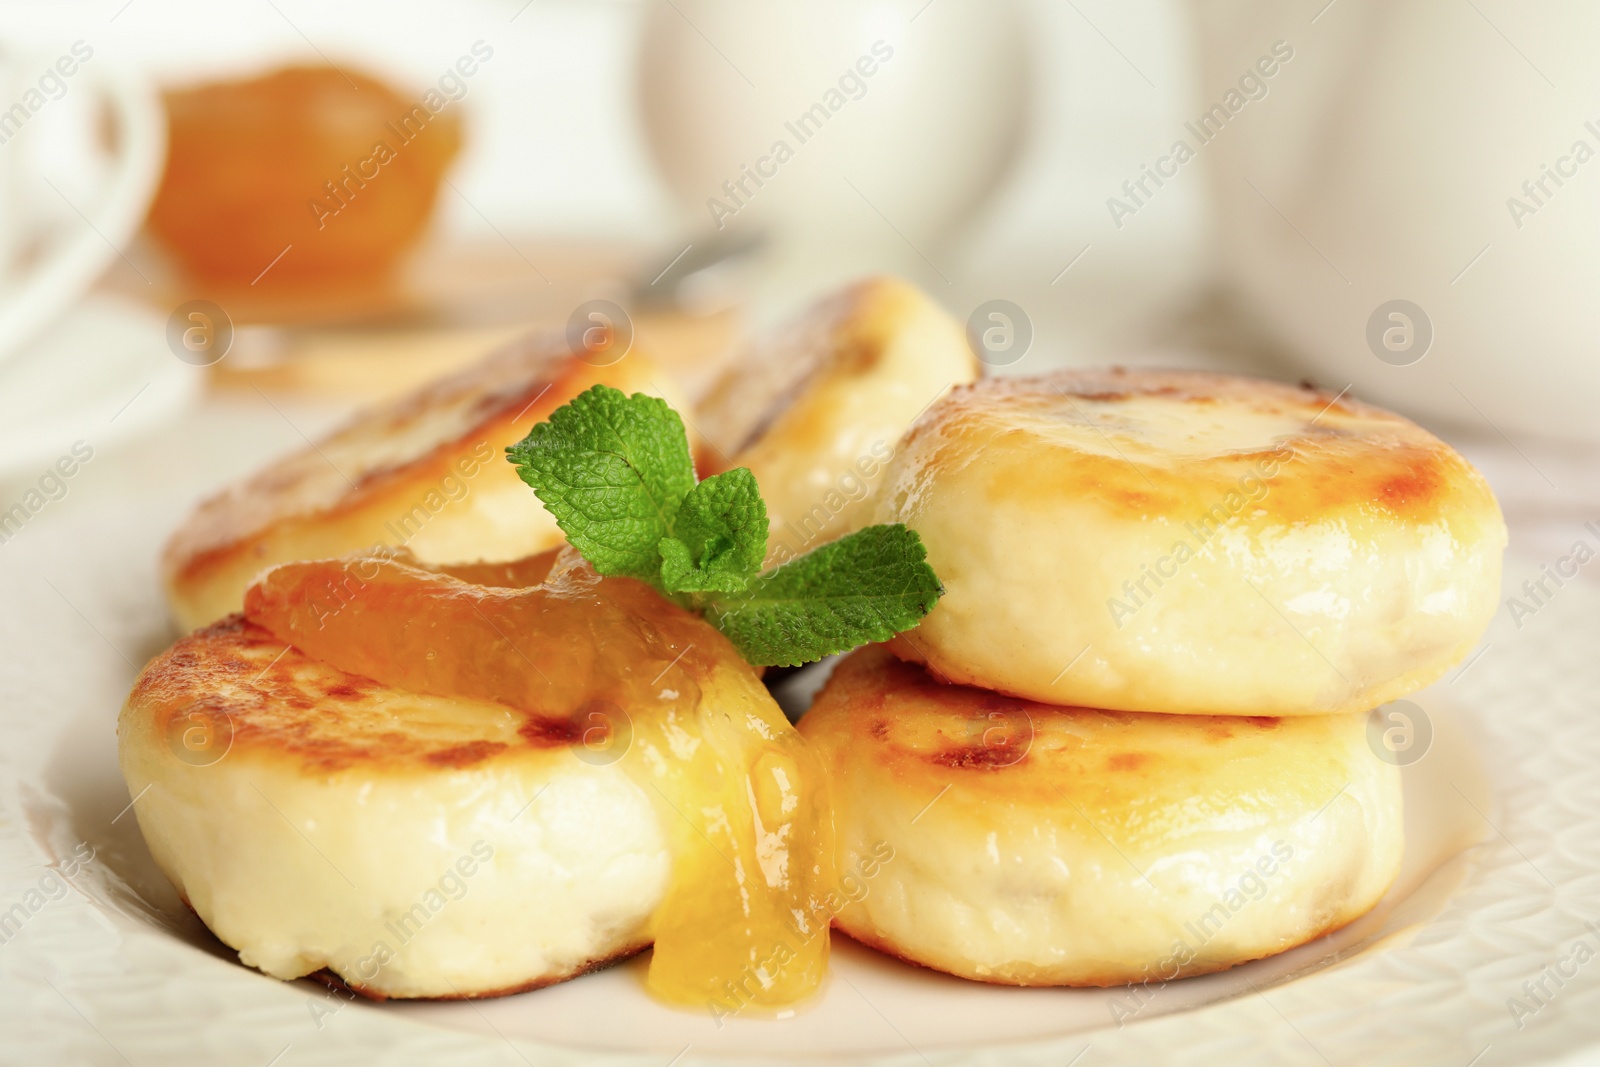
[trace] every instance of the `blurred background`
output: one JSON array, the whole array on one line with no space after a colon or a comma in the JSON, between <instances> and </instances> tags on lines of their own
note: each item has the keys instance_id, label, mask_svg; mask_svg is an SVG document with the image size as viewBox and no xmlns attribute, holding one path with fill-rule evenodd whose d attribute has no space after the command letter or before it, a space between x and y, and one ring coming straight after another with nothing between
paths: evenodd
<instances>
[{"instance_id":1,"label":"blurred background","mask_svg":"<svg viewBox=\"0 0 1600 1067\"><path fill-rule=\"evenodd\" d=\"M844 280L880 270L908 276L969 324L994 374L1108 362L1210 367L1305 381L1398 409L1462 446L1496 484L1521 549L1554 560L1600 518L1600 362L1592 356L1600 264L1600 67L1600 10L1573 2L1318 0L490 0L372 3L297 0L9 2L0 11L0 512L78 442L119 459L141 484L103 489L178 505L318 433L353 408L454 368L529 327L561 329L594 299L616 305L638 344L702 387L736 340Z\"/></svg>"}]
</instances>

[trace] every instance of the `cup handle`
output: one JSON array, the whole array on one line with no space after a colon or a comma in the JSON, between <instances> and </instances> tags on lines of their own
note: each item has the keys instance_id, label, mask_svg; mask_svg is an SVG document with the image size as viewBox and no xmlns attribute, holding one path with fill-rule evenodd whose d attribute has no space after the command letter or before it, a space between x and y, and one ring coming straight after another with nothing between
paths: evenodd
<instances>
[{"instance_id":1,"label":"cup handle","mask_svg":"<svg viewBox=\"0 0 1600 1067\"><path fill-rule=\"evenodd\" d=\"M166 144L165 115L155 90L145 78L127 69L80 67L80 71L113 109L119 135L119 151L112 174L110 192L96 218L86 220L80 231L53 251L0 301L0 364L11 358L70 306L96 279L141 225L164 167Z\"/></svg>"}]
</instances>

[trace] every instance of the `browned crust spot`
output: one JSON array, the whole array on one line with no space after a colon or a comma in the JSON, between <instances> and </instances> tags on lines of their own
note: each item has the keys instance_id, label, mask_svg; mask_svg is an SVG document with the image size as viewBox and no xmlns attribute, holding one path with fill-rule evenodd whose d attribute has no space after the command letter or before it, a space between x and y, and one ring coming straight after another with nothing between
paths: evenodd
<instances>
[{"instance_id":1,"label":"browned crust spot","mask_svg":"<svg viewBox=\"0 0 1600 1067\"><path fill-rule=\"evenodd\" d=\"M518 730L519 735L536 747L547 747L568 746L579 743L582 739L584 730L583 725L575 719L531 716Z\"/></svg>"},{"instance_id":2,"label":"browned crust spot","mask_svg":"<svg viewBox=\"0 0 1600 1067\"><path fill-rule=\"evenodd\" d=\"M953 746L930 753L925 757L928 763L953 769L997 770L1012 768L1026 762L1028 758L1026 751L1021 753L1006 745Z\"/></svg>"},{"instance_id":3,"label":"browned crust spot","mask_svg":"<svg viewBox=\"0 0 1600 1067\"><path fill-rule=\"evenodd\" d=\"M502 742L484 741L480 740L457 745L427 754L424 759L432 765L460 769L472 766L506 750L509 746Z\"/></svg>"}]
</instances>

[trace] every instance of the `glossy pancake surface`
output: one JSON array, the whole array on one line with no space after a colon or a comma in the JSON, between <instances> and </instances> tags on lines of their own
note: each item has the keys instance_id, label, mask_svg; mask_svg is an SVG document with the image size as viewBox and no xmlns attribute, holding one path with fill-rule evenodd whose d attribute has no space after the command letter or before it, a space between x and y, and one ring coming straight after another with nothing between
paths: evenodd
<instances>
[{"instance_id":1,"label":"glossy pancake surface","mask_svg":"<svg viewBox=\"0 0 1600 1067\"><path fill-rule=\"evenodd\" d=\"M768 560L773 566L853 531L866 522L870 497L882 480L883 467L913 419L953 386L977 379L978 365L959 322L919 289L897 278L876 277L861 280L821 299L793 319L749 342L698 406L696 423L707 439L710 471L745 466L755 474L768 508L772 531Z\"/></svg>"},{"instance_id":2,"label":"glossy pancake surface","mask_svg":"<svg viewBox=\"0 0 1600 1067\"><path fill-rule=\"evenodd\" d=\"M957 390L922 418L904 441L879 496L875 522L902 521L919 533L947 593L920 626L894 643L896 654L928 663L940 677L1046 702L1168 713L1278 715L1363 711L1427 685L1470 650L1496 609L1506 528L1485 480L1451 447L1403 418L1347 398L1265 381L1200 373L1109 369L1060 372L1035 378L992 379Z\"/></svg>"},{"instance_id":3,"label":"glossy pancake surface","mask_svg":"<svg viewBox=\"0 0 1600 1067\"><path fill-rule=\"evenodd\" d=\"M843 661L799 726L828 768L835 809L839 872L856 872L861 887L834 922L854 938L917 963L975 980L1018 985L1112 985L1204 973L1280 952L1348 923L1371 908L1399 872L1403 829L1398 768L1379 760L1367 746L1364 714L1278 718L1149 715L1044 705L933 681L924 669L870 646Z\"/></svg>"},{"instance_id":4,"label":"glossy pancake surface","mask_svg":"<svg viewBox=\"0 0 1600 1067\"><path fill-rule=\"evenodd\" d=\"M263 568L284 561L335 557L380 547L405 548L427 564L512 560L555 546L564 540L553 519L505 458L504 449L522 438L533 425L591 385L605 383L629 392L671 388L662 374L636 352L609 366L595 366L569 351L562 339L536 337L518 341L473 367L367 411L319 441L278 460L202 502L170 538L163 555L163 572L170 605L182 630L195 628L240 608L244 589Z\"/></svg>"},{"instance_id":5,"label":"glossy pancake surface","mask_svg":"<svg viewBox=\"0 0 1600 1067\"><path fill-rule=\"evenodd\" d=\"M662 997L702 1004L728 986L749 987L745 1003L775 1005L806 995L822 977L828 941L812 899L832 860L819 771L749 666L706 624L629 579L600 579L569 551L541 586L488 588L379 558L284 564L249 591L248 618L232 617L187 637L145 668L118 723L122 764L151 853L210 928L248 963L283 979L327 968L353 987L380 997L488 996L558 980L656 942L649 984ZM770 956L776 940L793 946L781 961ZM519 569L526 575L551 568L546 559Z\"/></svg>"}]
</instances>

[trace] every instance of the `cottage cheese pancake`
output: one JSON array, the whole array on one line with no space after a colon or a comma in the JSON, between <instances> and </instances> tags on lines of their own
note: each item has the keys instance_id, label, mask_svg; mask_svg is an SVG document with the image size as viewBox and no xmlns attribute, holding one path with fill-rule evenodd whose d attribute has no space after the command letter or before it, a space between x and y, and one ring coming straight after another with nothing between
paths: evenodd
<instances>
[{"instance_id":1,"label":"cottage cheese pancake","mask_svg":"<svg viewBox=\"0 0 1600 1067\"><path fill-rule=\"evenodd\" d=\"M753 1005L777 1006L807 995L821 979L827 955L826 920L816 900L830 878L831 844L818 767L750 668L712 627L629 579L601 579L572 554L499 570L493 589L380 558L286 564L267 572L247 596L247 616L231 616L183 638L142 672L119 719L120 760L150 852L203 921L247 963L284 980L323 970L374 997L491 996L554 982L655 943L649 987L664 998L698 1006L738 986Z\"/></svg>"},{"instance_id":2,"label":"cottage cheese pancake","mask_svg":"<svg viewBox=\"0 0 1600 1067\"><path fill-rule=\"evenodd\" d=\"M244 590L262 569L284 561L335 557L380 546L404 547L425 563L446 563L513 560L560 544L563 537L553 520L505 459L504 450L560 406L596 382L650 394L671 386L665 376L637 352L607 367L596 367L571 353L562 341L530 338L515 343L476 366L370 410L314 444L282 458L201 503L172 536L164 551L163 570L170 606L182 629L191 629L239 609Z\"/></svg>"},{"instance_id":3,"label":"cottage cheese pancake","mask_svg":"<svg viewBox=\"0 0 1600 1067\"><path fill-rule=\"evenodd\" d=\"M928 664L938 677L1047 702L1165 713L1287 715L1364 711L1429 684L1471 649L1495 611L1506 531L1495 499L1482 477L1448 445L1405 419L1351 399L1270 382L1200 373L1110 369L986 381L954 391L909 432L877 498L876 522L902 521L919 533L947 593L919 627L894 642L895 653Z\"/></svg>"},{"instance_id":4,"label":"cottage cheese pancake","mask_svg":"<svg viewBox=\"0 0 1600 1067\"><path fill-rule=\"evenodd\" d=\"M1400 774L1367 747L1364 714L1276 718L1150 715L1045 705L936 681L924 669L869 646L841 663L799 727L827 767L834 804L838 871L875 870L867 886L834 922L856 939L913 962L971 979L1013 985L1107 985L1160 981L1209 972L1282 951L1349 923L1376 903L1399 872L1403 836Z\"/></svg>"}]
</instances>

